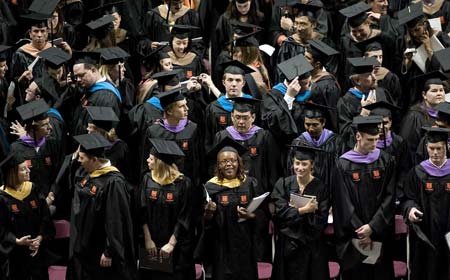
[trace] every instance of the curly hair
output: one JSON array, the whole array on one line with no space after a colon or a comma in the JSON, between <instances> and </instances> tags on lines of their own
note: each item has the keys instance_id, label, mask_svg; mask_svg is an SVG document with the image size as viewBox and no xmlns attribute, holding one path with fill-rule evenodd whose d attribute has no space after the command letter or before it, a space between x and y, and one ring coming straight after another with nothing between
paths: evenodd
<instances>
[{"instance_id":1,"label":"curly hair","mask_svg":"<svg viewBox=\"0 0 450 280\"><path fill-rule=\"evenodd\" d=\"M240 181L244 181L245 177L245 167L241 157L237 154L238 163L238 167L237 171L236 176ZM218 153L217 158L216 165L215 169L214 174L220 180L218 181L222 181L225 179L219 164L218 157L221 152Z\"/></svg>"}]
</instances>

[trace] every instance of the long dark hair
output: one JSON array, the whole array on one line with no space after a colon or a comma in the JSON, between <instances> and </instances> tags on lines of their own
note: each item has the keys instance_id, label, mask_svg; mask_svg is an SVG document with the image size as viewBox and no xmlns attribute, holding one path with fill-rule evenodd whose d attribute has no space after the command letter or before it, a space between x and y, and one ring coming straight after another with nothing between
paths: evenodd
<instances>
[{"instance_id":1,"label":"long dark hair","mask_svg":"<svg viewBox=\"0 0 450 280\"><path fill-rule=\"evenodd\" d=\"M241 15L237 9L236 6L236 0L232 0L229 4L225 13L231 19L239 20L239 19ZM259 22L257 12L255 1L256 0L248 0L251 2L251 6L249 11L247 15L248 19L247 23L248 22L253 24L257 24Z\"/></svg>"}]
</instances>

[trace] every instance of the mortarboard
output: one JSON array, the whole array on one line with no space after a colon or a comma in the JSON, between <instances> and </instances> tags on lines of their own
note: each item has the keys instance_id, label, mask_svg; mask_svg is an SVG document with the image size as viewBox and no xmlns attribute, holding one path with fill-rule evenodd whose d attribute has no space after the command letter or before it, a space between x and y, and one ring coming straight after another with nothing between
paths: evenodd
<instances>
[{"instance_id":1,"label":"mortarboard","mask_svg":"<svg viewBox=\"0 0 450 280\"><path fill-rule=\"evenodd\" d=\"M93 20L85 25L89 28L91 35L100 40L107 37L110 32L113 28L113 22L115 19L115 17L111 15L103 15L103 16L97 19Z\"/></svg>"},{"instance_id":2,"label":"mortarboard","mask_svg":"<svg viewBox=\"0 0 450 280\"><path fill-rule=\"evenodd\" d=\"M175 141L169 141L161 139L151 138L149 139L152 145L152 150L151 148L150 154L154 155L154 156L162 161L167 164L170 165L176 162L180 157L184 157L185 155Z\"/></svg>"},{"instance_id":3,"label":"mortarboard","mask_svg":"<svg viewBox=\"0 0 450 280\"><path fill-rule=\"evenodd\" d=\"M442 71L447 72L449 72L450 70L450 48L445 48L447 49L444 49L436 51L433 52L433 56L437 59L442 69Z\"/></svg>"},{"instance_id":4,"label":"mortarboard","mask_svg":"<svg viewBox=\"0 0 450 280\"><path fill-rule=\"evenodd\" d=\"M392 117L392 112L398 111L402 109L401 108L390 103L386 101L382 100L368 105L364 107L365 109L370 110L370 115L373 116L373 115L385 117Z\"/></svg>"},{"instance_id":5,"label":"mortarboard","mask_svg":"<svg viewBox=\"0 0 450 280\"><path fill-rule=\"evenodd\" d=\"M111 14L116 13L114 12L120 13L120 7L121 9L125 1L118 1L114 2L98 6L98 7L88 10L88 13L95 15L100 16L104 14Z\"/></svg>"},{"instance_id":6,"label":"mortarboard","mask_svg":"<svg viewBox=\"0 0 450 280\"><path fill-rule=\"evenodd\" d=\"M438 112L438 114L437 118L439 121L443 121L450 125L450 103L446 102L444 102L437 104L435 108Z\"/></svg>"},{"instance_id":7,"label":"mortarboard","mask_svg":"<svg viewBox=\"0 0 450 280\"><path fill-rule=\"evenodd\" d=\"M40 100L33 101L20 106L16 108L16 109L20 116L22 120L26 123L30 123L34 121L38 121L43 120L47 118L47 112L50 108L46 102L44 100L40 99Z\"/></svg>"},{"instance_id":8,"label":"mortarboard","mask_svg":"<svg viewBox=\"0 0 450 280\"><path fill-rule=\"evenodd\" d=\"M160 93L157 97L159 98L160 102L161 105L164 110L171 104L178 101L186 99L185 98L185 96L183 94L183 89L180 87L173 89L172 90Z\"/></svg>"},{"instance_id":9,"label":"mortarboard","mask_svg":"<svg viewBox=\"0 0 450 280\"><path fill-rule=\"evenodd\" d=\"M298 14L295 15L297 16L306 16L315 19L317 18L317 12L321 9L323 8L323 4L321 1L315 0L310 0L306 3L300 3L298 2L292 5L291 6L298 9Z\"/></svg>"},{"instance_id":10,"label":"mortarboard","mask_svg":"<svg viewBox=\"0 0 450 280\"><path fill-rule=\"evenodd\" d=\"M380 38L381 37L377 36L372 38L356 43L356 45L361 51L364 54L369 51L375 51L382 50L382 43L380 42Z\"/></svg>"},{"instance_id":11,"label":"mortarboard","mask_svg":"<svg viewBox=\"0 0 450 280\"><path fill-rule=\"evenodd\" d=\"M91 106L85 106L86 110L87 110L90 117L91 121L95 126L100 128L106 131L110 131L119 120L117 116L111 107Z\"/></svg>"},{"instance_id":12,"label":"mortarboard","mask_svg":"<svg viewBox=\"0 0 450 280\"><path fill-rule=\"evenodd\" d=\"M248 74L255 72L253 69L236 60L231 60L233 61L230 61L220 64L223 68L221 69L224 69L224 73L235 74L243 75Z\"/></svg>"},{"instance_id":13,"label":"mortarboard","mask_svg":"<svg viewBox=\"0 0 450 280\"><path fill-rule=\"evenodd\" d=\"M102 158L104 157L105 148L111 146L111 143L104 137L98 133L94 133L90 134L86 134L75 136L74 135L74 139L80 144L80 152L86 153L90 155Z\"/></svg>"},{"instance_id":14,"label":"mortarboard","mask_svg":"<svg viewBox=\"0 0 450 280\"><path fill-rule=\"evenodd\" d=\"M259 43L254 36L256 34L262 31L263 30L257 30L257 31L238 37L224 44L226 45L233 44L233 42L236 47L259 47Z\"/></svg>"},{"instance_id":15,"label":"mortarboard","mask_svg":"<svg viewBox=\"0 0 450 280\"><path fill-rule=\"evenodd\" d=\"M38 53L38 56L44 59L47 66L48 66L53 69L58 69L62 65L71 59L71 55L59 48L55 47L51 47L51 48L46 49Z\"/></svg>"},{"instance_id":16,"label":"mortarboard","mask_svg":"<svg viewBox=\"0 0 450 280\"><path fill-rule=\"evenodd\" d=\"M11 52L12 48L11 46L1 45L0 46L0 61L2 61L7 60L7 59L10 55L10 50Z\"/></svg>"},{"instance_id":17,"label":"mortarboard","mask_svg":"<svg viewBox=\"0 0 450 280\"><path fill-rule=\"evenodd\" d=\"M240 156L241 156L248 151L248 149L233 139L227 136L218 143L208 152L208 156L211 158L216 158L219 153L227 151L236 153Z\"/></svg>"},{"instance_id":18,"label":"mortarboard","mask_svg":"<svg viewBox=\"0 0 450 280\"><path fill-rule=\"evenodd\" d=\"M73 52L72 55L72 60L74 65L77 64L85 63L87 64L98 65L100 64L101 54L98 52Z\"/></svg>"},{"instance_id":19,"label":"mortarboard","mask_svg":"<svg viewBox=\"0 0 450 280\"><path fill-rule=\"evenodd\" d=\"M123 61L131 55L120 47L110 47L108 48L103 48L97 49L95 50L101 54L101 64L106 65L113 65Z\"/></svg>"},{"instance_id":20,"label":"mortarboard","mask_svg":"<svg viewBox=\"0 0 450 280\"><path fill-rule=\"evenodd\" d=\"M31 13L21 15L20 17L26 20L26 25L32 27L32 26L45 27L43 26L47 27L47 21L51 16L51 14L44 14L33 12L29 12Z\"/></svg>"},{"instance_id":21,"label":"mortarboard","mask_svg":"<svg viewBox=\"0 0 450 280\"><path fill-rule=\"evenodd\" d=\"M447 80L448 79L446 75L440 71L434 71L413 77L414 80L418 81L419 85L422 85L422 90L424 90L432 84L439 85L443 85L443 81Z\"/></svg>"},{"instance_id":22,"label":"mortarboard","mask_svg":"<svg viewBox=\"0 0 450 280\"><path fill-rule=\"evenodd\" d=\"M261 101L260 99L251 98L243 97L229 97L231 98L227 98L227 100L234 102L233 110L237 111L242 113L247 112L255 113L256 109L260 105Z\"/></svg>"},{"instance_id":23,"label":"mortarboard","mask_svg":"<svg viewBox=\"0 0 450 280\"><path fill-rule=\"evenodd\" d=\"M58 4L59 0L34 0L31 4L28 9L30 12L39 13L37 14L47 15L50 17L54 12Z\"/></svg>"},{"instance_id":24,"label":"mortarboard","mask_svg":"<svg viewBox=\"0 0 450 280\"><path fill-rule=\"evenodd\" d=\"M287 146L291 147L294 153L294 157L298 160L314 160L317 152L322 152L324 151L306 144L308 143L301 143L298 145L289 145Z\"/></svg>"},{"instance_id":25,"label":"mortarboard","mask_svg":"<svg viewBox=\"0 0 450 280\"><path fill-rule=\"evenodd\" d=\"M262 27L252 24L238 21L236 21L238 20L233 20L232 19L231 24L233 31L233 33L243 36L263 29Z\"/></svg>"},{"instance_id":26,"label":"mortarboard","mask_svg":"<svg viewBox=\"0 0 450 280\"><path fill-rule=\"evenodd\" d=\"M340 53L322 41L317 39L311 39L313 40L308 40L308 43L310 47L311 53L314 59L315 60L319 61L323 64L327 61L329 57Z\"/></svg>"},{"instance_id":27,"label":"mortarboard","mask_svg":"<svg viewBox=\"0 0 450 280\"><path fill-rule=\"evenodd\" d=\"M372 7L363 1L360 2L340 10L339 11L341 14L348 18L348 23L350 26L355 28L358 27L366 21L368 17L367 13L371 8Z\"/></svg>"},{"instance_id":28,"label":"mortarboard","mask_svg":"<svg viewBox=\"0 0 450 280\"><path fill-rule=\"evenodd\" d=\"M311 118L325 118L327 115L327 111L333 110L333 108L319 104L311 102L306 102L304 103L303 103L305 108L304 109L304 117Z\"/></svg>"},{"instance_id":29,"label":"mortarboard","mask_svg":"<svg viewBox=\"0 0 450 280\"><path fill-rule=\"evenodd\" d=\"M361 116L358 116L353 118L353 125L355 125L358 132L366 133L372 135L374 135L379 134L379 130L378 125L382 123L384 119L380 116L369 116L365 117Z\"/></svg>"},{"instance_id":30,"label":"mortarboard","mask_svg":"<svg viewBox=\"0 0 450 280\"><path fill-rule=\"evenodd\" d=\"M398 12L398 24L400 25L407 24L408 27L413 27L425 16L423 12L423 4L420 2L411 5L403 9Z\"/></svg>"},{"instance_id":31,"label":"mortarboard","mask_svg":"<svg viewBox=\"0 0 450 280\"><path fill-rule=\"evenodd\" d=\"M449 137L450 129L446 128L432 127L423 127L421 128L427 131L426 136L426 138L427 142L432 143L443 142L447 143Z\"/></svg>"},{"instance_id":32,"label":"mortarboard","mask_svg":"<svg viewBox=\"0 0 450 280\"><path fill-rule=\"evenodd\" d=\"M152 65L155 64L159 63L159 61L165 58L169 58L169 54L168 56L167 52L163 51L163 49L168 46L164 45L160 45L155 49L151 51L148 55L144 57L143 62L144 63L150 68L156 65Z\"/></svg>"},{"instance_id":33,"label":"mortarboard","mask_svg":"<svg viewBox=\"0 0 450 280\"><path fill-rule=\"evenodd\" d=\"M158 81L158 85L161 87L162 86L168 85L173 86L177 86L180 82L178 77L179 71L180 70L173 70L171 71L166 71L158 72L152 75L152 79L154 79Z\"/></svg>"},{"instance_id":34,"label":"mortarboard","mask_svg":"<svg viewBox=\"0 0 450 280\"><path fill-rule=\"evenodd\" d=\"M174 37L182 39L189 38L192 30L196 30L200 29L199 27L190 25L180 25L174 24L176 25L171 25L172 29L171 30L171 35L175 36Z\"/></svg>"},{"instance_id":35,"label":"mortarboard","mask_svg":"<svg viewBox=\"0 0 450 280\"><path fill-rule=\"evenodd\" d=\"M1 162L0 163L0 169L2 173L3 177L3 180L6 186L6 179L10 170L14 168L25 161L25 159L21 154L21 153L14 151L13 151Z\"/></svg>"},{"instance_id":36,"label":"mortarboard","mask_svg":"<svg viewBox=\"0 0 450 280\"><path fill-rule=\"evenodd\" d=\"M309 74L314 68L313 67L305 58L302 54L293 57L279 64L278 65L279 70L282 72L288 81L291 81L297 77L299 77L299 79L302 79L305 74Z\"/></svg>"},{"instance_id":37,"label":"mortarboard","mask_svg":"<svg viewBox=\"0 0 450 280\"><path fill-rule=\"evenodd\" d=\"M375 66L379 65L379 62L373 57L356 57L354 58L347 58L348 62L352 65L352 69L351 74L362 74L372 72L374 67Z\"/></svg>"}]
</instances>

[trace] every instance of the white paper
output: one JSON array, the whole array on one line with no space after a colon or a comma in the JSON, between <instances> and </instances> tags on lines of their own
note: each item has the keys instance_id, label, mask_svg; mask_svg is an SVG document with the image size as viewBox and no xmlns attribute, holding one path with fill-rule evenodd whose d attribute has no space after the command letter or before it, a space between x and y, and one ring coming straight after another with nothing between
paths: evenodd
<instances>
[{"instance_id":1,"label":"white paper","mask_svg":"<svg viewBox=\"0 0 450 280\"><path fill-rule=\"evenodd\" d=\"M372 248L371 250L368 246L364 249L359 245L360 241L361 240L353 238L355 239L352 239L352 243L358 251L362 254L367 257L363 262L363 263L368 264L375 264L379 257L381 252L382 243L380 242L372 242Z\"/></svg>"},{"instance_id":2,"label":"white paper","mask_svg":"<svg viewBox=\"0 0 450 280\"><path fill-rule=\"evenodd\" d=\"M270 192L267 192L257 197L253 198L249 205L247 207L247 212L252 213L257 209L267 196L269 196ZM238 222L242 222L246 220L242 218L238 220Z\"/></svg>"},{"instance_id":3,"label":"white paper","mask_svg":"<svg viewBox=\"0 0 450 280\"><path fill-rule=\"evenodd\" d=\"M7 95L7 101L9 96L10 97L14 95L15 88L15 84L12 80L8 88ZM7 118L8 106L9 106L8 102L6 102L4 110L4 118Z\"/></svg>"},{"instance_id":4,"label":"white paper","mask_svg":"<svg viewBox=\"0 0 450 280\"><path fill-rule=\"evenodd\" d=\"M204 39L202 38L204 37L195 37L197 38L192 38L191 41L193 43L199 42Z\"/></svg>"},{"instance_id":5,"label":"white paper","mask_svg":"<svg viewBox=\"0 0 450 280\"><path fill-rule=\"evenodd\" d=\"M269 56L272 56L275 50L275 48L267 44L264 44L259 46L259 50L264 52L265 53Z\"/></svg>"},{"instance_id":6,"label":"white paper","mask_svg":"<svg viewBox=\"0 0 450 280\"><path fill-rule=\"evenodd\" d=\"M446 241L450 251L450 232L448 232L445 236Z\"/></svg>"},{"instance_id":7,"label":"white paper","mask_svg":"<svg viewBox=\"0 0 450 280\"><path fill-rule=\"evenodd\" d=\"M299 195L300 194L291 193L290 196L290 204L294 207L298 208L303 207L310 201L314 198L315 198L315 196Z\"/></svg>"},{"instance_id":8,"label":"white paper","mask_svg":"<svg viewBox=\"0 0 450 280\"><path fill-rule=\"evenodd\" d=\"M428 55L423 44L418 48L417 47L416 52L413 57L413 60L420 69L425 73L426 71L425 65L428 58ZM434 34L430 39L431 43L432 51L436 51L444 49L444 47Z\"/></svg>"},{"instance_id":9,"label":"white paper","mask_svg":"<svg viewBox=\"0 0 450 280\"><path fill-rule=\"evenodd\" d=\"M34 61L28 66L28 70L32 71L34 67L40 58L41 57L36 57Z\"/></svg>"},{"instance_id":10,"label":"white paper","mask_svg":"<svg viewBox=\"0 0 450 280\"><path fill-rule=\"evenodd\" d=\"M205 191L206 197L206 201L209 203L211 200L211 198L205 186L203 185Z\"/></svg>"},{"instance_id":11,"label":"white paper","mask_svg":"<svg viewBox=\"0 0 450 280\"><path fill-rule=\"evenodd\" d=\"M328 224L333 224L333 215L331 214L328 215L328 221L327 219Z\"/></svg>"},{"instance_id":12,"label":"white paper","mask_svg":"<svg viewBox=\"0 0 450 280\"><path fill-rule=\"evenodd\" d=\"M439 31L443 32L442 31L442 27L440 19L440 17L435 18L429 19L428 20L428 21L432 29Z\"/></svg>"}]
</instances>

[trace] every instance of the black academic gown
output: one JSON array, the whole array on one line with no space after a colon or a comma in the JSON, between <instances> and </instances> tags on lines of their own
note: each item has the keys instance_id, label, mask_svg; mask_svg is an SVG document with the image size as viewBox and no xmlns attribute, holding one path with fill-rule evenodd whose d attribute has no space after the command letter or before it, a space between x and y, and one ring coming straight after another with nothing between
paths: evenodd
<instances>
[{"instance_id":1,"label":"black academic gown","mask_svg":"<svg viewBox=\"0 0 450 280\"><path fill-rule=\"evenodd\" d=\"M130 211L130 189L122 174L112 167L106 167L88 175L79 183L75 187L72 205L70 242L70 254L72 266L69 273L73 279L85 280L92 279L136 279L136 266L134 250L132 218ZM102 254L112 258L112 266L108 268L99 267Z\"/></svg>"},{"instance_id":2,"label":"black academic gown","mask_svg":"<svg viewBox=\"0 0 450 280\"><path fill-rule=\"evenodd\" d=\"M299 194L299 188L296 175L285 178L282 178L277 181L272 196L272 200L275 205L277 227L279 232L276 244L274 265L271 279L278 280L305 280L314 279L329 280L329 275L328 260L326 250L323 231L327 224L329 206L329 196L328 189L319 179L315 178L306 186L303 194L307 195L316 196L318 204L318 210L313 213L309 213L304 215L300 215L297 208L289 206L290 194L295 193Z\"/></svg>"},{"instance_id":3,"label":"black academic gown","mask_svg":"<svg viewBox=\"0 0 450 280\"><path fill-rule=\"evenodd\" d=\"M177 165L180 171L181 172L192 180L194 193L199 200L201 196L201 192L200 183L205 175L203 172L204 164L203 158L204 154L201 140L199 136L197 124L190 121L188 121L185 127L180 132L176 133L170 131L166 129L163 123L163 120L158 120L147 129L144 142L145 144L143 151L143 162L141 162L141 174L145 174L148 169L146 160L151 150L152 146L149 140L150 138L154 138L172 141L176 141L185 155L185 156ZM200 204L200 200L195 202ZM199 204L195 205L199 208Z\"/></svg>"},{"instance_id":4,"label":"black academic gown","mask_svg":"<svg viewBox=\"0 0 450 280\"><path fill-rule=\"evenodd\" d=\"M75 109L73 114L72 129L72 135L79 135L87 133L87 127L89 119L89 115L85 107L88 106L96 106L111 107L114 111L116 115L120 118L121 106L121 102L118 97L111 91L107 89L101 89L94 91L86 90L78 102L79 102L78 106Z\"/></svg>"},{"instance_id":5,"label":"black academic gown","mask_svg":"<svg viewBox=\"0 0 450 280\"><path fill-rule=\"evenodd\" d=\"M341 96L341 89L335 77L331 74L325 72L319 79L311 84L311 97L308 99L314 103L326 106L333 108L333 110L327 111L327 115L326 119L328 120L325 127L335 132L339 131L338 130L338 126L337 105L338 101Z\"/></svg>"},{"instance_id":6,"label":"black academic gown","mask_svg":"<svg viewBox=\"0 0 450 280\"><path fill-rule=\"evenodd\" d=\"M157 108L147 101L137 105L132 108L129 113L128 116L131 128L131 134L128 140L130 151L132 156L131 159L132 166L140 166L143 161L149 155L144 155L140 147L144 147L145 133L147 128L157 120L162 119L163 115L162 108ZM140 168L131 168L131 183L138 184L141 177L141 172Z\"/></svg>"},{"instance_id":7,"label":"black academic gown","mask_svg":"<svg viewBox=\"0 0 450 280\"><path fill-rule=\"evenodd\" d=\"M403 104L401 103L403 99L402 92L402 88L401 86L399 77L394 73L387 69L384 69L388 72L386 74L381 76L379 80L377 76L377 83L378 87L381 87L385 89L389 95L389 97L397 106L401 107Z\"/></svg>"},{"instance_id":8,"label":"black academic gown","mask_svg":"<svg viewBox=\"0 0 450 280\"><path fill-rule=\"evenodd\" d=\"M405 196L406 200L404 204L404 216L406 220L412 206L420 210L423 214L421 222L415 223L413 227L410 226L410 276L412 280L445 280L450 278L450 253L444 235L450 231L450 213L448 210L450 206L450 198L449 194L450 190L450 174L438 177L429 174L420 164L411 169L406 179L404 185ZM419 237L418 232L422 231L426 238L434 247L434 249L424 241L424 237Z\"/></svg>"},{"instance_id":9,"label":"black academic gown","mask_svg":"<svg viewBox=\"0 0 450 280\"><path fill-rule=\"evenodd\" d=\"M212 262L212 279L219 280L232 280L236 279L245 280L258 280L256 256L254 254L254 246L253 235L254 221L250 220L245 220L242 222L238 222L237 206L246 207L256 195L257 181L251 177L246 177L245 181L241 183L238 187L231 188L211 182L206 183L205 187L210 196L212 201L216 203L217 207L212 220L206 220L204 226L205 246L207 246L208 261Z\"/></svg>"},{"instance_id":10,"label":"black academic gown","mask_svg":"<svg viewBox=\"0 0 450 280\"><path fill-rule=\"evenodd\" d=\"M284 95L280 90L273 88L269 93L263 96L262 116L262 120L266 128L270 130L276 138L279 143L289 144L297 137L299 132L296 122L291 113L286 102L284 100Z\"/></svg>"},{"instance_id":11,"label":"black academic gown","mask_svg":"<svg viewBox=\"0 0 450 280\"><path fill-rule=\"evenodd\" d=\"M297 145L306 143L317 148L322 150L324 152L319 152L315 153L314 166L314 176L320 179L320 180L325 186L331 190L335 176L336 161L343 151L342 142L341 137L337 134L333 133L322 144L316 147L314 144L307 141L303 134L297 138L293 140L292 145ZM287 168L285 172L286 174L291 175L295 173L293 169L292 162L294 156L294 152L291 148L287 158L287 162L286 164Z\"/></svg>"},{"instance_id":12,"label":"black academic gown","mask_svg":"<svg viewBox=\"0 0 450 280\"><path fill-rule=\"evenodd\" d=\"M423 137L424 133L422 130L422 127L429 127L434 125L436 118L432 117L425 111L421 108L421 104L417 104L411 107L401 122L399 134L403 139L407 139L408 143L408 150L410 159L414 160L416 156L416 151L422 137Z\"/></svg>"},{"instance_id":13,"label":"black academic gown","mask_svg":"<svg viewBox=\"0 0 450 280\"><path fill-rule=\"evenodd\" d=\"M205 144L206 152L213 148L214 139L215 135L220 131L231 125L232 125L231 116L231 111L226 110L222 107L218 101L213 101L206 107L205 114L205 119L206 123L205 130Z\"/></svg>"},{"instance_id":14,"label":"black academic gown","mask_svg":"<svg viewBox=\"0 0 450 280\"><path fill-rule=\"evenodd\" d=\"M354 136L355 132L352 126L353 118L360 115L362 109L361 102L361 98L349 91L341 98L339 100L337 104L338 121L339 133L342 137L343 143L345 146L345 150L349 150L354 146L355 142ZM381 88L376 88L376 101L387 101L392 103L388 98L385 91Z\"/></svg>"},{"instance_id":15,"label":"black academic gown","mask_svg":"<svg viewBox=\"0 0 450 280\"><path fill-rule=\"evenodd\" d=\"M173 52L169 52L169 56L173 57L172 58L173 66L173 70L179 70L179 76L181 81L184 81L189 79L192 77L196 77L205 72L205 70L202 63L202 58L196 54L192 52L189 52L189 53L185 55L190 57L190 59L186 59L186 61L183 61L183 65L181 62L177 62L175 58L175 54Z\"/></svg>"},{"instance_id":16,"label":"black academic gown","mask_svg":"<svg viewBox=\"0 0 450 280\"><path fill-rule=\"evenodd\" d=\"M19 139L11 145L11 150L23 156L30 171L30 180L36 184L36 188L46 197L52 185L53 184L59 170L62 159L61 157L59 144L57 140L51 137L48 137L44 145L40 147L38 151L32 146Z\"/></svg>"},{"instance_id":17,"label":"black academic gown","mask_svg":"<svg viewBox=\"0 0 450 280\"><path fill-rule=\"evenodd\" d=\"M395 183L394 162L391 156L381 150L380 157L371 164L355 163L343 158L338 159L337 174L333 191L333 215L335 235L337 239L337 253L340 263L343 279L394 279L392 247L394 236ZM377 263L373 265L361 263L366 258L357 251L351 242L353 238L357 238L355 230L367 223L373 231L370 237L373 241L382 242L382 251Z\"/></svg>"},{"instance_id":18,"label":"black academic gown","mask_svg":"<svg viewBox=\"0 0 450 280\"><path fill-rule=\"evenodd\" d=\"M20 198L6 190L2 187L0 191L0 217L2 224L0 227L0 260L3 261L8 257L9 266L7 264L4 268L9 267L9 277L4 279L19 280L48 279L48 266L55 260L53 255L50 255L47 249L48 241L54 236L55 232L54 226L51 220L49 210L45 198L31 182L25 182L24 184L32 185L30 193L24 198ZM31 239L35 238L40 234L43 238L36 257L30 256L31 252L26 246L20 246L16 245L16 240L29 234ZM1 267L6 264L0 262ZM6 273L6 271L2 271L0 266L1 273ZM1 278L6 275L2 274Z\"/></svg>"},{"instance_id":19,"label":"black academic gown","mask_svg":"<svg viewBox=\"0 0 450 280\"><path fill-rule=\"evenodd\" d=\"M132 169L130 155L130 151L128 147L127 143L120 139L118 139L112 143L112 147L105 149L105 157L110 160L112 165L118 168L121 173L122 173L127 180L130 178L131 170Z\"/></svg>"},{"instance_id":20,"label":"black academic gown","mask_svg":"<svg viewBox=\"0 0 450 280\"><path fill-rule=\"evenodd\" d=\"M144 177L140 187L141 192L140 201L140 223L148 225L151 237L157 248L161 248L168 243L172 235L176 236L177 243L172 254L172 260L174 271L172 274L154 271L148 271L145 276L156 280L195 279L195 271L193 259L193 243L192 236L191 215L192 208L190 203L192 187L190 179L186 177L179 177L172 183L164 185L159 184L153 180L151 175L148 172Z\"/></svg>"},{"instance_id":21,"label":"black academic gown","mask_svg":"<svg viewBox=\"0 0 450 280\"><path fill-rule=\"evenodd\" d=\"M160 5L147 12L144 16L143 19L142 29L143 33L137 46L137 50L140 55L145 56L151 52L151 42L168 42L171 37L169 26L166 25L167 10L166 5ZM199 14L195 11L184 6L183 5L182 11L178 12L175 22L169 24L186 25L201 27L200 22ZM193 49L198 55L203 55L204 47L202 43L197 43L193 45ZM201 29L192 32L191 38L201 37ZM160 12L164 10L163 14Z\"/></svg>"}]
</instances>

